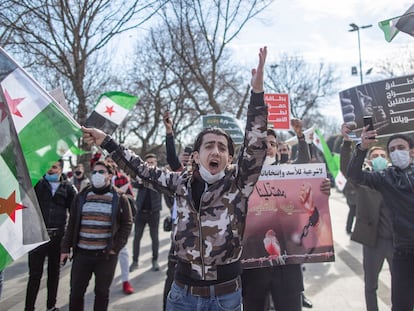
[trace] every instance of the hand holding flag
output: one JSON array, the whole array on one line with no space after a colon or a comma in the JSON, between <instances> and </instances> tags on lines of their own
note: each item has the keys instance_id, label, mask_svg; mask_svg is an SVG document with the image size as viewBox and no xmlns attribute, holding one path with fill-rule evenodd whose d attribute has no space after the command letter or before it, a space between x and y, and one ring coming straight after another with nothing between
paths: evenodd
<instances>
[{"instance_id":1,"label":"hand holding flag","mask_svg":"<svg viewBox=\"0 0 414 311\"><path fill-rule=\"evenodd\" d=\"M83 139L86 144L91 145L96 144L94 145L100 146L107 135L106 133L96 128L87 128L82 126L81 129L83 132Z\"/></svg>"}]
</instances>

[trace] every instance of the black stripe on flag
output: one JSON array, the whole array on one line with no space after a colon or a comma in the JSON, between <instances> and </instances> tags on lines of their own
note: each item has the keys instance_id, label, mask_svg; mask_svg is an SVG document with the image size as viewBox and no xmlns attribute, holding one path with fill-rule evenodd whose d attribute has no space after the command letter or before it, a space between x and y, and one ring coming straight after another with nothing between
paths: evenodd
<instances>
[{"instance_id":1,"label":"black stripe on flag","mask_svg":"<svg viewBox=\"0 0 414 311\"><path fill-rule=\"evenodd\" d=\"M93 111L86 121L86 127L93 127L101 130L107 134L109 135L113 134L116 129L118 126L116 123L112 122L95 111Z\"/></svg>"}]
</instances>

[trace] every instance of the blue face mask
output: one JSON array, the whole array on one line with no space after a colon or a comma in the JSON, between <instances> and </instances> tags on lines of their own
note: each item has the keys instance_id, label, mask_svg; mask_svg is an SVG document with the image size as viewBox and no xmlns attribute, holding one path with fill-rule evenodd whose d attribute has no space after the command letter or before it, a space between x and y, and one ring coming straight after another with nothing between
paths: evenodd
<instances>
[{"instance_id":1,"label":"blue face mask","mask_svg":"<svg viewBox=\"0 0 414 311\"><path fill-rule=\"evenodd\" d=\"M374 171L380 171L386 169L388 165L388 161L384 158L380 156L377 157L372 160L371 159L371 163Z\"/></svg>"},{"instance_id":2,"label":"blue face mask","mask_svg":"<svg viewBox=\"0 0 414 311\"><path fill-rule=\"evenodd\" d=\"M57 174L50 174L46 173L45 178L48 182L57 182L59 179L59 175Z\"/></svg>"}]
</instances>

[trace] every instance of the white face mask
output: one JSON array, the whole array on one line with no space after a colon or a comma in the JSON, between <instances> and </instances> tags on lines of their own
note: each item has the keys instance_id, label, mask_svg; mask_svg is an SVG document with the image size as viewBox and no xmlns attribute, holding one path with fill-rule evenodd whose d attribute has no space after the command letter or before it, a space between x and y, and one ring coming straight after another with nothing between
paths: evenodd
<instances>
[{"instance_id":1,"label":"white face mask","mask_svg":"<svg viewBox=\"0 0 414 311\"><path fill-rule=\"evenodd\" d=\"M105 187L107 184L106 176L103 174L95 173L97 174L93 174L91 178L91 182L94 187L98 189L101 188Z\"/></svg>"},{"instance_id":2,"label":"white face mask","mask_svg":"<svg viewBox=\"0 0 414 311\"><path fill-rule=\"evenodd\" d=\"M411 161L410 152L407 150L396 150L390 153L390 155L391 161L393 165L403 169L407 168L410 164L412 160Z\"/></svg>"},{"instance_id":3,"label":"white face mask","mask_svg":"<svg viewBox=\"0 0 414 311\"><path fill-rule=\"evenodd\" d=\"M271 157L267 156L266 157L264 161L263 166L268 165L272 165L276 162L276 158L275 157Z\"/></svg>"},{"instance_id":4,"label":"white face mask","mask_svg":"<svg viewBox=\"0 0 414 311\"><path fill-rule=\"evenodd\" d=\"M224 170L218 173L213 175L204 167L203 167L200 162L199 167L199 171L202 178L205 181L209 184L212 184L221 179L225 176Z\"/></svg>"}]
</instances>

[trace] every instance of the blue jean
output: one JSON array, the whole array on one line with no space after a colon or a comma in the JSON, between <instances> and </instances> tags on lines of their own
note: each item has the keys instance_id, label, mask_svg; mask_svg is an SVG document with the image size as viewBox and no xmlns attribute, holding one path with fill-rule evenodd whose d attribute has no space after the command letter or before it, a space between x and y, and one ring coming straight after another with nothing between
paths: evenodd
<instances>
[{"instance_id":1,"label":"blue jean","mask_svg":"<svg viewBox=\"0 0 414 311\"><path fill-rule=\"evenodd\" d=\"M187 287L183 288L180 287L174 282L171 287L170 291L167 298L167 302L166 311L242 311L242 301L241 288L232 293L219 296L212 295L209 297L194 296L188 293Z\"/></svg>"}]
</instances>

